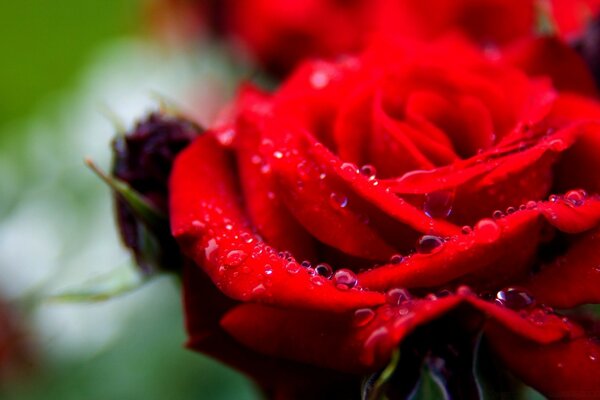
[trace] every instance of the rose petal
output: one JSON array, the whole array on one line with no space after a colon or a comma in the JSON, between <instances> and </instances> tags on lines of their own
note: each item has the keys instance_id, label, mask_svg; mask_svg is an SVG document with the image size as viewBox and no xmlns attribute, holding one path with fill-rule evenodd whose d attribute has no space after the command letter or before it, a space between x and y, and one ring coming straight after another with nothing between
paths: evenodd
<instances>
[{"instance_id":1,"label":"rose petal","mask_svg":"<svg viewBox=\"0 0 600 400\"><path fill-rule=\"evenodd\" d=\"M223 150L212 136L208 134L199 138L177 157L171 176L170 188L171 228L184 253L200 265L223 293L235 299L260 301L295 308L342 310L379 304L383 301L383 295L376 293L338 290L331 281L317 281L296 263L278 255L276 251L255 238L241 214L232 176Z\"/></svg>"},{"instance_id":2,"label":"rose petal","mask_svg":"<svg viewBox=\"0 0 600 400\"><path fill-rule=\"evenodd\" d=\"M562 91L570 91L590 96L597 96L597 92L594 79L582 58L570 47L563 41L556 37L546 36L545 37L527 38L519 41L503 51L503 56L507 62L523 70L530 76L548 76L552 79L554 87Z\"/></svg>"},{"instance_id":3,"label":"rose petal","mask_svg":"<svg viewBox=\"0 0 600 400\"><path fill-rule=\"evenodd\" d=\"M573 234L580 233L595 227L600 223L600 199L596 196L589 196L580 202L575 204L562 196L557 197L555 201L542 202L538 204L538 208L547 221L558 229L564 232Z\"/></svg>"},{"instance_id":4,"label":"rose petal","mask_svg":"<svg viewBox=\"0 0 600 400\"><path fill-rule=\"evenodd\" d=\"M564 152L554 169L555 173L554 187L556 191L562 192L575 188L580 188L592 193L600 194L600 156L600 124L588 124L584 127L573 145ZM597 111L596 120L600 120L600 106Z\"/></svg>"},{"instance_id":5,"label":"rose petal","mask_svg":"<svg viewBox=\"0 0 600 400\"><path fill-rule=\"evenodd\" d=\"M485 333L495 352L511 372L526 383L550 398L597 398L600 394L600 346L596 340L585 337L578 337L568 341L542 345L520 337L508 331L506 327L495 324L490 324Z\"/></svg>"},{"instance_id":6,"label":"rose petal","mask_svg":"<svg viewBox=\"0 0 600 400\"><path fill-rule=\"evenodd\" d=\"M600 230L596 229L587 233L570 247L565 255L560 257L550 265L534 276L524 285L535 297L538 301L552 307L563 308L570 308L589 303L600 303L600 251Z\"/></svg>"},{"instance_id":7,"label":"rose petal","mask_svg":"<svg viewBox=\"0 0 600 400\"><path fill-rule=\"evenodd\" d=\"M480 221L470 233L453 237L442 245L439 249L431 254L414 254L399 264L389 264L359 274L361 285L372 290L384 290L396 287L419 288L437 287L453 282L476 285L478 287L496 287L526 273L535 255L542 225L538 212L531 210L518 211L499 220L488 219ZM512 249L508 253L505 249Z\"/></svg>"},{"instance_id":8,"label":"rose petal","mask_svg":"<svg viewBox=\"0 0 600 400\"><path fill-rule=\"evenodd\" d=\"M481 300L469 295L455 295L437 300L417 300L394 307L386 305L374 310L370 320L360 322L351 314L335 314L285 310L256 304L245 304L231 310L221 321L223 328L242 344L263 354L274 355L293 360L353 373L364 373L382 366L387 362L394 348L418 327L429 323L460 307L466 306L488 316L518 335L538 343L552 343L570 335L569 325L554 315L547 315L542 324L531 320L528 313L525 318L516 312ZM370 312L361 309L362 314Z\"/></svg>"},{"instance_id":9,"label":"rose petal","mask_svg":"<svg viewBox=\"0 0 600 400\"><path fill-rule=\"evenodd\" d=\"M273 175L263 172L266 165L258 153L261 126L260 120L263 115L245 111L237 120L236 129L237 133L235 143L240 180L244 195L246 210L253 225L266 242L276 248L287 250L298 259L314 259L314 244L311 236L296 220L288 210L281 198L277 195L278 187Z\"/></svg>"}]
</instances>

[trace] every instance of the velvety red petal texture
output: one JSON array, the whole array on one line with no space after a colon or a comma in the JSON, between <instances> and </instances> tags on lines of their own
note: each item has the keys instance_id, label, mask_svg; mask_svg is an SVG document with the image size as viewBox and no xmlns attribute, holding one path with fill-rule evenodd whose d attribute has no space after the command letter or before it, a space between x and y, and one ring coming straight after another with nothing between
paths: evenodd
<instances>
[{"instance_id":1,"label":"velvety red petal texture","mask_svg":"<svg viewBox=\"0 0 600 400\"><path fill-rule=\"evenodd\" d=\"M539 301L553 307L566 309L575 307L584 304L600 304L600 251L600 233L599 229L594 229L572 244L568 251L530 279L526 286Z\"/></svg>"},{"instance_id":2,"label":"velvety red petal texture","mask_svg":"<svg viewBox=\"0 0 600 400\"><path fill-rule=\"evenodd\" d=\"M590 96L598 95L593 75L579 54L557 37L541 37L537 38L526 38L514 44L504 52L504 56L509 63L518 67L531 76L546 76L552 79L554 87L560 90L569 91Z\"/></svg>"},{"instance_id":3,"label":"velvety red petal texture","mask_svg":"<svg viewBox=\"0 0 600 400\"><path fill-rule=\"evenodd\" d=\"M583 398L597 398L600 394L600 345L597 338L583 336L547 345L542 345L517 336L506 329L496 324L488 327L486 334L496 352L509 370L526 383L532 386L551 399L564 398L574 399Z\"/></svg>"},{"instance_id":4,"label":"velvety red petal texture","mask_svg":"<svg viewBox=\"0 0 600 400\"><path fill-rule=\"evenodd\" d=\"M371 310L362 309L353 314L339 314L335 315L305 311L293 311L254 304L241 305L228 313L222 321L223 328L241 343L258 352L304 362L313 365L322 366L353 373L364 373L384 364L388 361L392 351L400 342L418 327L431 322L462 306L469 306L518 335L538 344L546 344L556 342L580 331L578 327L571 327L556 316L537 310L543 314L543 320L535 317L534 311L523 316L517 312L480 300L469 295L456 295L435 300L418 300L394 306L387 305ZM361 314L371 315L366 319Z\"/></svg>"}]
</instances>

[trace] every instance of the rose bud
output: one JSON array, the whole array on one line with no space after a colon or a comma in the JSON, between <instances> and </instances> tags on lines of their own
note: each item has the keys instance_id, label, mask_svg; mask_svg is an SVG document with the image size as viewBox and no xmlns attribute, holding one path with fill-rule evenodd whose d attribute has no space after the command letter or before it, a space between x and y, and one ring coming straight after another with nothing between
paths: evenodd
<instances>
[{"instance_id":1,"label":"rose bud","mask_svg":"<svg viewBox=\"0 0 600 400\"><path fill-rule=\"evenodd\" d=\"M177 246L168 229L167 182L175 156L195 138L200 131L196 125L182 118L168 115L164 113L152 113L144 120L137 123L131 131L115 138L113 142L114 156L112 174L119 184L126 184L126 189L115 191L115 202L118 226L123 242L132 252L138 265L146 274L158 270L176 270L181 268L181 257Z\"/></svg>"},{"instance_id":2,"label":"rose bud","mask_svg":"<svg viewBox=\"0 0 600 400\"><path fill-rule=\"evenodd\" d=\"M480 395L474 363L479 353L548 397L596 396L600 391L600 351L595 324L581 324L576 307L600 302L600 106L595 99L557 90L547 77L532 77L500 58L489 58L477 48L455 38L423 45L391 40L373 45L358 57L348 57L334 62L306 61L272 94L247 85L241 88L229 119L199 136L175 158L168 185L170 229L186 259L183 276L188 346L219 359L254 377L272 398L360 398L359 383L363 382L363 398L402 398L416 390L423 369L431 373L450 397L472 398ZM486 387L505 393L512 389L490 375Z\"/></svg>"}]
</instances>

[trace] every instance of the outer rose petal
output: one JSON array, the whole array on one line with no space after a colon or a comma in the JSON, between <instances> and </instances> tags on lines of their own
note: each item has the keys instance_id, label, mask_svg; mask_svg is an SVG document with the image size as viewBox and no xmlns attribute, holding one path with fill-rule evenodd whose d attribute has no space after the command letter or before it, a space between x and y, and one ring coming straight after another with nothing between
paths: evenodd
<instances>
[{"instance_id":1,"label":"outer rose petal","mask_svg":"<svg viewBox=\"0 0 600 400\"><path fill-rule=\"evenodd\" d=\"M525 285L538 301L553 307L566 309L589 303L600 303L600 229L595 229L576 241L569 249L565 255L560 257L553 263L531 278Z\"/></svg>"},{"instance_id":2,"label":"outer rose petal","mask_svg":"<svg viewBox=\"0 0 600 400\"><path fill-rule=\"evenodd\" d=\"M376 305L383 302L383 294L354 290L344 291L336 289L332 282L312 279L307 272L292 261L277 255L276 251L256 239L248 228L237 203L238 199L230 170L223 150L212 136L204 134L178 156L170 180L170 204L171 228L184 253L202 267L219 288L228 296L243 300L253 299L287 307L329 310L344 310Z\"/></svg>"},{"instance_id":3,"label":"outer rose petal","mask_svg":"<svg viewBox=\"0 0 600 400\"><path fill-rule=\"evenodd\" d=\"M557 37L539 37L523 39L502 52L507 62L521 69L531 76L549 76L552 80L554 87L562 91L570 91L590 96L598 96L596 88L594 78L584 61L578 53Z\"/></svg>"},{"instance_id":4,"label":"outer rose petal","mask_svg":"<svg viewBox=\"0 0 600 400\"><path fill-rule=\"evenodd\" d=\"M587 398L591 399L600 397L600 346L596 339L585 337L577 337L572 340L545 345L541 345L519 337L510 332L504 327L493 324L486 329L485 334L497 354L511 372L528 384L550 398L573 399Z\"/></svg>"},{"instance_id":5,"label":"outer rose petal","mask_svg":"<svg viewBox=\"0 0 600 400\"><path fill-rule=\"evenodd\" d=\"M489 303L468 295L456 295L432 301L419 300L393 307L387 305L377 308L372 321L362 326L357 326L351 314L336 314L286 310L255 304L244 304L230 311L221 322L223 328L241 343L263 354L273 355L314 365L355 373L362 373L374 370L387 362L394 348L405 338L418 327L429 323L460 307L466 307L488 316L516 334L538 343L552 343L571 335L570 326L554 315L545 315L542 325L531 320L529 314L524 318L517 312ZM572 332L579 332L575 326Z\"/></svg>"},{"instance_id":6,"label":"outer rose petal","mask_svg":"<svg viewBox=\"0 0 600 400\"><path fill-rule=\"evenodd\" d=\"M188 347L213 357L241 371L255 379L272 398L293 399L297 398L326 399L332 398L331 393L340 393L340 385L348 390L349 396L359 389L352 384L354 378L335 371L317 368L269 357L257 353L242 346L234 340L220 327L219 322L225 312L236 303L221 293L204 273L195 266L188 263L184 268L183 290L187 332L189 336Z\"/></svg>"},{"instance_id":7,"label":"outer rose petal","mask_svg":"<svg viewBox=\"0 0 600 400\"><path fill-rule=\"evenodd\" d=\"M497 287L510 280L523 275L528 269L535 255L542 225L538 212L526 209L507 216L501 220L495 221L488 219L479 223L471 233L455 237L444 243L438 251L432 254L414 254L401 263L382 266L360 274L359 278L362 285L373 290L384 290L396 287L421 288L436 287L453 282L475 285L479 287ZM514 249L507 253L506 248Z\"/></svg>"}]
</instances>

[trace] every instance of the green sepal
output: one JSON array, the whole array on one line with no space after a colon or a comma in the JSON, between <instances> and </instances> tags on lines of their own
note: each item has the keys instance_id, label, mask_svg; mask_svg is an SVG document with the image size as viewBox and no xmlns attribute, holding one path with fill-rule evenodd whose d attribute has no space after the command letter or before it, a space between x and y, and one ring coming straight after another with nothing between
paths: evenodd
<instances>
[{"instance_id":1,"label":"green sepal","mask_svg":"<svg viewBox=\"0 0 600 400\"><path fill-rule=\"evenodd\" d=\"M108 175L97 167L92 160L86 158L85 162L88 167L114 191L118 195L124 200L131 209L137 218L139 218L150 230L158 229L162 229L169 226L167 216L151 204L138 192L125 182L113 176Z\"/></svg>"}]
</instances>

